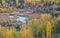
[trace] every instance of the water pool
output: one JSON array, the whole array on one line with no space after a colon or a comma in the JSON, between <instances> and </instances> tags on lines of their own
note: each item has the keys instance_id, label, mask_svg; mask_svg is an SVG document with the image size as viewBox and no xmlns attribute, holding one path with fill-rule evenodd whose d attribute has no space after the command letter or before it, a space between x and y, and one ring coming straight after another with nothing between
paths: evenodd
<instances>
[{"instance_id":1,"label":"water pool","mask_svg":"<svg viewBox=\"0 0 60 38\"><path fill-rule=\"evenodd\" d=\"M17 16L17 19L15 20L20 21L23 23L26 23L27 19L26 17L22 16Z\"/></svg>"}]
</instances>

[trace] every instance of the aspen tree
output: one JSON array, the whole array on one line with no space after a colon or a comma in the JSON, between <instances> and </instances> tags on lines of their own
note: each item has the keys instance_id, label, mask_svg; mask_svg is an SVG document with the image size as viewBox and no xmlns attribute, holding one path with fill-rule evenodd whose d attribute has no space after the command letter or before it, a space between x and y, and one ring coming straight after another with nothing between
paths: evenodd
<instances>
[{"instance_id":1,"label":"aspen tree","mask_svg":"<svg viewBox=\"0 0 60 38\"><path fill-rule=\"evenodd\" d=\"M16 5L18 5L19 4L19 0L16 0Z\"/></svg>"},{"instance_id":2,"label":"aspen tree","mask_svg":"<svg viewBox=\"0 0 60 38\"><path fill-rule=\"evenodd\" d=\"M46 38L51 38L52 28L52 26L50 22L47 22L46 29Z\"/></svg>"},{"instance_id":3,"label":"aspen tree","mask_svg":"<svg viewBox=\"0 0 60 38\"><path fill-rule=\"evenodd\" d=\"M13 38L13 32L12 28L8 28L10 29L7 29L7 38Z\"/></svg>"}]
</instances>

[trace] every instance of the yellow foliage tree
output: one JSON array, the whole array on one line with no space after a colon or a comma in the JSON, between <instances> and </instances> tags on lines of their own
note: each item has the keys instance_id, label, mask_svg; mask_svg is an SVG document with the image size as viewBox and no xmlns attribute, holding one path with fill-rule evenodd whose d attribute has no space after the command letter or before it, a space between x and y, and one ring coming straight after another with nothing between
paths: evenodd
<instances>
[{"instance_id":1,"label":"yellow foliage tree","mask_svg":"<svg viewBox=\"0 0 60 38\"><path fill-rule=\"evenodd\" d=\"M6 28L5 27L1 27L0 32L0 38L6 38L7 36L6 32Z\"/></svg>"},{"instance_id":2,"label":"yellow foliage tree","mask_svg":"<svg viewBox=\"0 0 60 38\"><path fill-rule=\"evenodd\" d=\"M12 28L8 28L10 29L7 29L7 38L13 38L13 32Z\"/></svg>"},{"instance_id":3,"label":"yellow foliage tree","mask_svg":"<svg viewBox=\"0 0 60 38\"><path fill-rule=\"evenodd\" d=\"M60 22L60 16L59 16L55 19L58 21L59 20Z\"/></svg>"},{"instance_id":4,"label":"yellow foliage tree","mask_svg":"<svg viewBox=\"0 0 60 38\"><path fill-rule=\"evenodd\" d=\"M30 30L28 28L27 29L25 25L22 25L22 28L20 32L21 36L21 38L33 38L33 36Z\"/></svg>"},{"instance_id":5,"label":"yellow foliage tree","mask_svg":"<svg viewBox=\"0 0 60 38\"><path fill-rule=\"evenodd\" d=\"M0 26L0 32L1 30L1 24Z\"/></svg>"},{"instance_id":6,"label":"yellow foliage tree","mask_svg":"<svg viewBox=\"0 0 60 38\"><path fill-rule=\"evenodd\" d=\"M46 25L46 24L49 20L50 23L51 19L51 15L49 14L41 14L40 17L40 19L33 19L28 21L28 27L32 32L34 36L35 34L38 35L42 36L42 38L45 37Z\"/></svg>"},{"instance_id":7,"label":"yellow foliage tree","mask_svg":"<svg viewBox=\"0 0 60 38\"><path fill-rule=\"evenodd\" d=\"M29 21L28 22L28 27L31 31L35 38L36 35L36 37L39 36L39 38L42 34L42 32L41 28L42 28L40 24L41 24L39 19L33 19Z\"/></svg>"},{"instance_id":8,"label":"yellow foliage tree","mask_svg":"<svg viewBox=\"0 0 60 38\"><path fill-rule=\"evenodd\" d=\"M16 0L16 5L18 5L19 4L19 0Z\"/></svg>"},{"instance_id":9,"label":"yellow foliage tree","mask_svg":"<svg viewBox=\"0 0 60 38\"><path fill-rule=\"evenodd\" d=\"M21 38L20 32L18 31L16 31L15 27L13 30L14 38Z\"/></svg>"},{"instance_id":10,"label":"yellow foliage tree","mask_svg":"<svg viewBox=\"0 0 60 38\"><path fill-rule=\"evenodd\" d=\"M52 26L50 22L47 22L46 29L46 38L51 38L52 28Z\"/></svg>"},{"instance_id":11,"label":"yellow foliage tree","mask_svg":"<svg viewBox=\"0 0 60 38\"><path fill-rule=\"evenodd\" d=\"M41 20L45 20L46 21L51 19L51 15L49 14L41 14L40 18Z\"/></svg>"},{"instance_id":12,"label":"yellow foliage tree","mask_svg":"<svg viewBox=\"0 0 60 38\"><path fill-rule=\"evenodd\" d=\"M2 0L2 4L5 4L6 3L5 0Z\"/></svg>"}]
</instances>

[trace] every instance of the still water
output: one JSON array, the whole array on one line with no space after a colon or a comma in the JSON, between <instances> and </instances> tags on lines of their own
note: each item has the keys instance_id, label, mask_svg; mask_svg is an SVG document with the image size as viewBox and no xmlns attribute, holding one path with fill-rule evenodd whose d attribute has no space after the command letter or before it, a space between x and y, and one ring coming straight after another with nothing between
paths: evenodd
<instances>
[{"instance_id":1,"label":"still water","mask_svg":"<svg viewBox=\"0 0 60 38\"><path fill-rule=\"evenodd\" d=\"M17 16L17 19L15 20L20 21L23 23L26 23L27 18L23 16ZM14 16L10 16L10 18L14 18Z\"/></svg>"},{"instance_id":2,"label":"still water","mask_svg":"<svg viewBox=\"0 0 60 38\"><path fill-rule=\"evenodd\" d=\"M19 21L23 22L21 23L26 23L27 18L23 16L18 16L16 20Z\"/></svg>"}]
</instances>

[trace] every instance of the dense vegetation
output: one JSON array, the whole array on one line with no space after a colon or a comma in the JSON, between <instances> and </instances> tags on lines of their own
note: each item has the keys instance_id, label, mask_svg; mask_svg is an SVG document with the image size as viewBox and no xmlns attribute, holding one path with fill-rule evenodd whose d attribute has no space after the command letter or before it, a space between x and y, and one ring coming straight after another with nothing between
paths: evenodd
<instances>
[{"instance_id":1,"label":"dense vegetation","mask_svg":"<svg viewBox=\"0 0 60 38\"><path fill-rule=\"evenodd\" d=\"M13 28L9 26L3 26L2 24L0 24L0 38L36 38L39 37L40 38L41 37L41 38L45 38L45 37L48 38L48 35L50 33L50 35L49 36L52 36L54 34L60 33L60 28L59 28L60 27L60 8L59 11L58 11L54 9L54 10L50 9L52 7L53 8L52 6L54 5L60 5L60 2L59 2L60 0L55 0L53 1L52 0L50 1L50 0L44 0L43 2L42 0L38 0L38 2L31 2L31 0L28 0L28 1L24 1L25 3L20 5L20 4L18 4L18 0L16 4L18 4L17 6L9 6L9 4L6 3L4 5L0 5L1 8L0 8L0 13L6 13L7 12L7 13L11 11L14 9L14 7L16 8L22 8L26 10L33 10L33 13L39 14L38 13L41 13L40 18L39 19L31 19L31 20L28 20L27 24L26 25L23 24L23 25L19 25L18 27L17 25L12 25L13 26ZM12 22L15 20L14 18L13 19L10 19L11 22ZM49 33L47 32L48 29ZM2 20L0 20L0 23ZM21 5L23 6L21 7ZM51 31L49 31L50 29ZM51 7L48 6L51 6ZM4 20L6 22L6 21ZM4 25L6 25L4 24ZM24 7L24 8L23 7ZM47 8L47 9L46 9ZM16 26L17 26L17 27Z\"/></svg>"},{"instance_id":2,"label":"dense vegetation","mask_svg":"<svg viewBox=\"0 0 60 38\"><path fill-rule=\"evenodd\" d=\"M59 26L60 26L59 22L60 24L59 20L60 22L60 16L59 16L56 18L51 18L53 17L49 14L41 14L40 17L40 19L32 19L29 21L28 21L27 25L24 25L20 26L20 30L16 29L17 28L13 28L9 27L11 28L7 27L9 28L3 27L0 25L0 37L3 38L29 38L42 37L42 38L46 37L46 30L50 30L49 29L47 29L51 27L52 32L51 30L52 35L51 33L52 36L54 33L60 33L59 28L60 30ZM45 27L49 26L48 27L48 28ZM56 32L56 30L57 30L57 31Z\"/></svg>"},{"instance_id":3,"label":"dense vegetation","mask_svg":"<svg viewBox=\"0 0 60 38\"><path fill-rule=\"evenodd\" d=\"M9 11L14 9L10 8L12 6L17 8L21 8L27 10L31 9L32 10L34 11L32 12L43 12L41 13L46 12L51 12L51 10L53 10L52 8L50 11L49 7L50 8L49 6L51 6L51 9L53 4L54 5L60 5L60 1L59 3L60 0L51 0L53 1L49 0L43 0L45 1L41 0L34 1L30 0L20 0L22 1L18 0L14 1L13 0L11 1L2 1L2 4L0 4L0 7L3 7L1 8L0 9L0 12L7 12L7 9ZM14 3L11 3L12 2ZM9 8L6 8L7 7ZM46 8L47 8L47 9L46 10ZM49 11L46 11L47 10Z\"/></svg>"}]
</instances>

